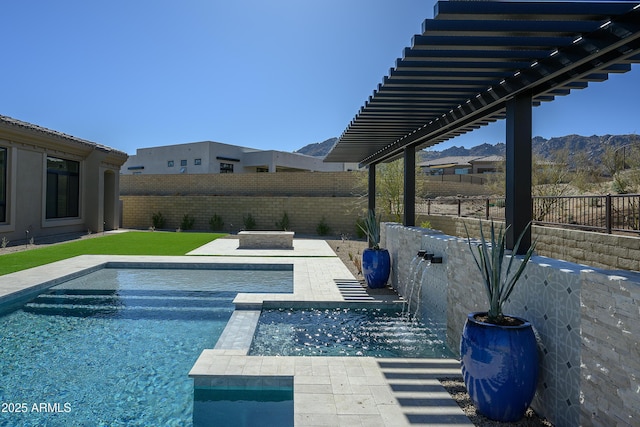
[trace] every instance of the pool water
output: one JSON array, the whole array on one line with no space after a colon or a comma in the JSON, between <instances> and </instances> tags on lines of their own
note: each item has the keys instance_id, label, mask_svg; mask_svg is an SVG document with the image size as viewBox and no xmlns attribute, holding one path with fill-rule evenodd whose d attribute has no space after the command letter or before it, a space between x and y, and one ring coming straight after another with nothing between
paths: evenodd
<instances>
[{"instance_id":1,"label":"pool water","mask_svg":"<svg viewBox=\"0 0 640 427\"><path fill-rule=\"evenodd\" d=\"M188 270L104 269L52 288L16 310L5 310L0 316L0 425L46 426L191 426L193 414L193 381L187 375L203 348L213 348L234 309L232 301L238 292L292 292L292 271L266 270L257 275L255 270Z\"/></svg>"},{"instance_id":2,"label":"pool water","mask_svg":"<svg viewBox=\"0 0 640 427\"><path fill-rule=\"evenodd\" d=\"M335 308L331 309L270 309L262 311L249 354L254 355L285 356L362 356L412 358L451 358L453 354L446 345L444 331L434 331L425 324L409 319L397 311L371 308Z\"/></svg>"},{"instance_id":3,"label":"pool water","mask_svg":"<svg viewBox=\"0 0 640 427\"><path fill-rule=\"evenodd\" d=\"M239 427L243 426L252 427L258 425L262 427L286 427L294 425L293 388L286 388L270 389L194 388L194 410L193 423L194 427L227 426ZM210 420L216 420L213 424Z\"/></svg>"}]
</instances>

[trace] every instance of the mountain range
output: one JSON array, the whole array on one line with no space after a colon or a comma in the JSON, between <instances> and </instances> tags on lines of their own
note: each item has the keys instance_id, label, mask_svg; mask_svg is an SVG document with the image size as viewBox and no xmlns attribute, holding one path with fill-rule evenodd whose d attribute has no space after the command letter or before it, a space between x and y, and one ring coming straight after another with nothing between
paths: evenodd
<instances>
[{"instance_id":1,"label":"mountain range","mask_svg":"<svg viewBox=\"0 0 640 427\"><path fill-rule=\"evenodd\" d=\"M326 140L322 142L309 144L295 151L295 153L303 154L316 157L320 157L324 158L330 151L333 146L334 146L338 139L337 137L333 137Z\"/></svg>"},{"instance_id":2,"label":"mountain range","mask_svg":"<svg viewBox=\"0 0 640 427\"><path fill-rule=\"evenodd\" d=\"M583 136L575 134L547 139L539 136L532 138L532 149L534 153L545 159L553 159L553 153L566 148L572 154L579 152L589 153L589 158L595 162L599 159L608 147L620 147L631 144L640 144L640 138L637 134L619 135L601 135ZM455 146L442 150L431 149L420 151L421 161L423 161L452 156L476 156L505 155L505 143L490 144L485 143L480 145L469 148ZM326 156L338 139L334 137L321 142L307 145L295 151L298 153L319 157Z\"/></svg>"}]
</instances>

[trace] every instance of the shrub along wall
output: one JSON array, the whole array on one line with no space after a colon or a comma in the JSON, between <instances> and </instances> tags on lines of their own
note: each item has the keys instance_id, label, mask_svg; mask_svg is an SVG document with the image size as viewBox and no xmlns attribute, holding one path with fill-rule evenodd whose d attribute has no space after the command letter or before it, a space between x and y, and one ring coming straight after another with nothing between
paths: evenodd
<instances>
[{"instance_id":1,"label":"shrub along wall","mask_svg":"<svg viewBox=\"0 0 640 427\"><path fill-rule=\"evenodd\" d=\"M359 184L365 176L363 172L285 172L281 173L166 175L121 175L122 226L126 228L149 228L152 224L152 214L160 212L166 221L164 228L177 230L186 214L194 218L193 230L209 230L209 220L217 214L224 223L223 232L235 232L245 229L244 219L249 215L255 220L255 229L277 230L276 223L281 222L285 213L289 216L289 230L303 234L316 234L321 223L327 226L331 235L348 234L352 236L356 233L356 219L363 214L367 202L356 196Z\"/></svg>"},{"instance_id":2,"label":"shrub along wall","mask_svg":"<svg viewBox=\"0 0 640 427\"><path fill-rule=\"evenodd\" d=\"M323 221L328 226L330 235L338 236L344 233L354 237L356 233L356 219L361 216L366 206L362 199L351 197L312 197L208 196L204 195L162 196L120 196L123 203L123 228L148 228L152 226L152 214L160 212L166 221L164 229L178 229L185 214L195 218L193 230L209 230L209 222L214 214L220 216L224 223L223 232L236 232L245 229L243 219L250 214L256 223L256 229L265 230L278 230L276 223L282 220L284 213L288 216L291 231L303 234L317 234L318 225Z\"/></svg>"}]
</instances>

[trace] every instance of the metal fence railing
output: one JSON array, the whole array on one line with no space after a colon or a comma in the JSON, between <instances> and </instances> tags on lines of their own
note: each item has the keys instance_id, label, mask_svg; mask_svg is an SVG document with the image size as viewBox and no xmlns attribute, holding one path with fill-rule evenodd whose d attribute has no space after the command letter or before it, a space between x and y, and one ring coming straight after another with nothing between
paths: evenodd
<instances>
[{"instance_id":1,"label":"metal fence railing","mask_svg":"<svg viewBox=\"0 0 640 427\"><path fill-rule=\"evenodd\" d=\"M630 232L640 234L640 194L608 195L593 196L533 196L533 219L535 224L571 227L608 233L617 232ZM505 216L505 199L481 197L466 198L454 197L449 198L439 197L440 198L422 200L417 203L416 214L433 215L449 215L489 219L504 220Z\"/></svg>"}]
</instances>

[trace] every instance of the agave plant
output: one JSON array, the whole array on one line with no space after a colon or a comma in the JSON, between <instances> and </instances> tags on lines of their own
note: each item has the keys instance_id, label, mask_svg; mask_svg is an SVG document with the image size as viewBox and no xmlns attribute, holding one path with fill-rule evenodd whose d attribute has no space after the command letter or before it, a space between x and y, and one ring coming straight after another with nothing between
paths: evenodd
<instances>
[{"instance_id":1,"label":"agave plant","mask_svg":"<svg viewBox=\"0 0 640 427\"><path fill-rule=\"evenodd\" d=\"M362 224L358 223L358 227L365 233L370 244L372 249L379 250L380 248L379 244L380 240L380 217L376 217L374 210L369 210L366 218L364 219Z\"/></svg>"},{"instance_id":2,"label":"agave plant","mask_svg":"<svg viewBox=\"0 0 640 427\"><path fill-rule=\"evenodd\" d=\"M502 309L505 302L512 293L528 262L534 251L536 242L534 241L524 256L520 265L513 275L510 274L515 257L511 256L505 270L503 266L506 249L506 232L510 226L505 229L501 224L497 234L492 220L491 227L490 241L486 240L480 221L480 243L475 245L475 250L465 224L469 246L475 262L482 275L489 302L489 308L487 315L489 323L498 324L502 323L504 318ZM530 222L518 238L512 252L517 253L523 237L531 224Z\"/></svg>"}]
</instances>

